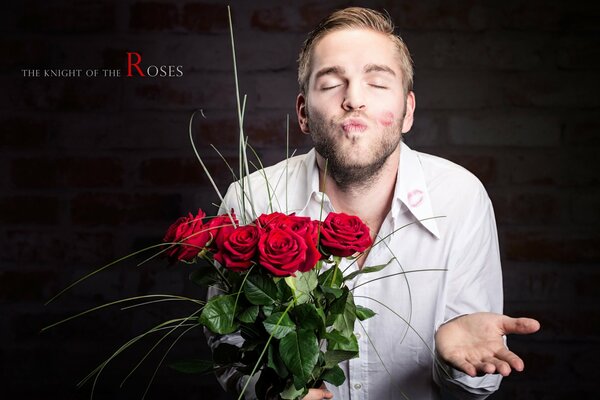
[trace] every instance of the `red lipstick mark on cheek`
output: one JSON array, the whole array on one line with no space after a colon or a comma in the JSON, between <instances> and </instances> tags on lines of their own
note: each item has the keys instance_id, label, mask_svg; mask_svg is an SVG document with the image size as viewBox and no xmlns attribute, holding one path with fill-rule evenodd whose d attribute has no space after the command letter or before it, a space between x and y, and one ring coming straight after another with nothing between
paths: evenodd
<instances>
[{"instance_id":1,"label":"red lipstick mark on cheek","mask_svg":"<svg viewBox=\"0 0 600 400\"><path fill-rule=\"evenodd\" d=\"M388 126L392 125L392 124L394 120L394 115L393 113L388 111L381 114L379 118L379 122L384 126L388 127Z\"/></svg>"}]
</instances>

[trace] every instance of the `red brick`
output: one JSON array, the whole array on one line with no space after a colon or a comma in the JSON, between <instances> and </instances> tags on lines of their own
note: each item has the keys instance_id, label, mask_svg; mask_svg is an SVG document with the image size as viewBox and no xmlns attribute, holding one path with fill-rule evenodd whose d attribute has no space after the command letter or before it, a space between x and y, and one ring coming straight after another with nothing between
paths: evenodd
<instances>
[{"instance_id":1,"label":"red brick","mask_svg":"<svg viewBox=\"0 0 600 400\"><path fill-rule=\"evenodd\" d=\"M78 264L97 263L114 257L114 238L112 232L73 232L53 226L51 230L44 230L28 228L11 229L3 233L0 248L4 257L20 269L37 267L41 264L58 266L64 263Z\"/></svg>"},{"instance_id":2,"label":"red brick","mask_svg":"<svg viewBox=\"0 0 600 400\"><path fill-rule=\"evenodd\" d=\"M301 30L306 31L314 29L321 20L333 12L348 6L347 1L341 0L335 0L326 2L316 1L307 2L299 7L299 13L302 18L302 23L299 27Z\"/></svg>"},{"instance_id":3,"label":"red brick","mask_svg":"<svg viewBox=\"0 0 600 400\"><path fill-rule=\"evenodd\" d=\"M520 192L508 193L504 191L490 193L498 224L515 224L522 225L559 223L561 219L562 200L555 193L534 193Z\"/></svg>"},{"instance_id":4,"label":"red brick","mask_svg":"<svg viewBox=\"0 0 600 400\"><path fill-rule=\"evenodd\" d=\"M497 170L497 157L488 155L470 155L462 153L458 154L448 152L440 154L436 153L443 157L448 159L462 166L474 174L485 185L496 183L498 175Z\"/></svg>"},{"instance_id":5,"label":"red brick","mask_svg":"<svg viewBox=\"0 0 600 400\"><path fill-rule=\"evenodd\" d=\"M256 107L264 109L277 109L284 110L288 113L295 115L295 100L298 93L298 88L296 71L286 71L282 72L256 75L254 79L255 81L257 95L256 102Z\"/></svg>"},{"instance_id":6,"label":"red brick","mask_svg":"<svg viewBox=\"0 0 600 400\"><path fill-rule=\"evenodd\" d=\"M39 270L35 271L0 271L0 301L15 302L13 301L26 302L34 301L41 302L46 300L48 296L47 288L48 282L52 281L56 279L56 272L48 270Z\"/></svg>"},{"instance_id":7,"label":"red brick","mask_svg":"<svg viewBox=\"0 0 600 400\"><path fill-rule=\"evenodd\" d=\"M146 31L158 31L174 29L179 23L179 16L177 6L173 4L154 2L136 2L131 6L130 13L130 27L135 30Z\"/></svg>"},{"instance_id":8,"label":"red brick","mask_svg":"<svg viewBox=\"0 0 600 400\"><path fill-rule=\"evenodd\" d=\"M546 262L551 261L563 263L584 262L596 262L600 257L600 237L597 232L575 231L565 232L545 230L528 230L516 231L517 230L504 234L504 251L506 259L517 261L525 261Z\"/></svg>"},{"instance_id":9,"label":"red brick","mask_svg":"<svg viewBox=\"0 0 600 400\"><path fill-rule=\"evenodd\" d=\"M0 198L0 211L1 209L0 219L3 223L12 224L22 224L43 225L54 224L58 223L60 216L59 200L55 197L43 196L36 196L14 195Z\"/></svg>"},{"instance_id":10,"label":"red brick","mask_svg":"<svg viewBox=\"0 0 600 400\"><path fill-rule=\"evenodd\" d=\"M235 110L235 86L230 74L215 74L211 76L197 74L192 87L187 79L183 80L172 78L157 79L147 78L130 79L125 87L125 103L128 108L139 109L183 109L187 111L200 105L206 108L210 107L231 110Z\"/></svg>"},{"instance_id":11,"label":"red brick","mask_svg":"<svg viewBox=\"0 0 600 400\"><path fill-rule=\"evenodd\" d=\"M487 27L493 19L491 13L494 9L486 8L476 2L471 1L457 2L433 2L406 2L386 1L386 8L390 13L393 19L401 29L426 29L430 30L434 29L445 30L480 30Z\"/></svg>"},{"instance_id":12,"label":"red brick","mask_svg":"<svg viewBox=\"0 0 600 400\"><path fill-rule=\"evenodd\" d=\"M525 262L510 262L505 260L502 265L505 301L506 303L521 302L547 303L564 301L568 299L584 304L594 302L597 297L596 289L600 283L600 270L592 266L572 266L566 268L548 263L541 264Z\"/></svg>"},{"instance_id":13,"label":"red brick","mask_svg":"<svg viewBox=\"0 0 600 400\"><path fill-rule=\"evenodd\" d=\"M511 184L524 184L530 186L545 186L556 185L564 182L563 176L564 172L563 163L564 155L562 151L557 149L544 149L544 151L510 152L506 156L505 165L502 166L507 173L508 178Z\"/></svg>"},{"instance_id":14,"label":"red brick","mask_svg":"<svg viewBox=\"0 0 600 400\"><path fill-rule=\"evenodd\" d=\"M562 167L565 171L566 183L570 186L577 186L586 187L589 191L589 185L598 188L600 185L600 177L597 172L598 160L598 149L593 147L588 147L589 148L572 149L567 153Z\"/></svg>"},{"instance_id":15,"label":"red brick","mask_svg":"<svg viewBox=\"0 0 600 400\"><path fill-rule=\"evenodd\" d=\"M22 103L26 107L34 109L43 110L82 111L86 110L101 111L116 109L120 104L120 97L116 95L121 92L119 80L112 80L82 77L65 79L57 78L48 78L37 80L28 80L23 82L14 89L11 95L18 104Z\"/></svg>"},{"instance_id":16,"label":"red brick","mask_svg":"<svg viewBox=\"0 0 600 400\"><path fill-rule=\"evenodd\" d=\"M52 49L48 42L40 38L30 37L26 39L14 38L0 38L0 52L11 55L0 62L0 69L10 73L19 72L19 76L22 69L28 69L40 67L49 59L52 53Z\"/></svg>"},{"instance_id":17,"label":"red brick","mask_svg":"<svg viewBox=\"0 0 600 400\"><path fill-rule=\"evenodd\" d=\"M446 70L422 70L418 71L418 76L415 81L415 91L417 95L417 110L438 110L443 109L456 111L463 109L483 109L497 107L506 103L503 97L502 83L497 76L482 71Z\"/></svg>"},{"instance_id":18,"label":"red brick","mask_svg":"<svg viewBox=\"0 0 600 400\"><path fill-rule=\"evenodd\" d=\"M566 140L568 144L590 146L600 146L600 135L597 133L600 132L600 122L598 119L595 111L592 111L588 114L571 116L566 122Z\"/></svg>"},{"instance_id":19,"label":"red brick","mask_svg":"<svg viewBox=\"0 0 600 400\"><path fill-rule=\"evenodd\" d=\"M285 15L285 9L279 6L277 7L266 9L259 9L254 11L251 18L251 26L260 30L269 32L284 31L288 31L290 28L290 24Z\"/></svg>"},{"instance_id":20,"label":"red brick","mask_svg":"<svg viewBox=\"0 0 600 400\"><path fill-rule=\"evenodd\" d=\"M600 223L600 194L584 193L586 194L573 194L571 201L571 213L573 222L583 225L591 225Z\"/></svg>"},{"instance_id":21,"label":"red brick","mask_svg":"<svg viewBox=\"0 0 600 400\"><path fill-rule=\"evenodd\" d=\"M103 32L109 31L115 27L115 19L116 15L114 2L107 0L101 0L81 2L76 2L68 0L63 0L48 2L43 2L28 0L23 7L23 13L20 19L20 26L26 30L36 32L59 32L80 33Z\"/></svg>"},{"instance_id":22,"label":"red brick","mask_svg":"<svg viewBox=\"0 0 600 400\"><path fill-rule=\"evenodd\" d=\"M183 9L183 20L182 24L185 29L194 32L217 32L228 31L229 27L227 7L219 4L199 3L191 3L185 5ZM234 30L235 28L235 6L232 10L232 19L234 22Z\"/></svg>"},{"instance_id":23,"label":"red brick","mask_svg":"<svg viewBox=\"0 0 600 400\"><path fill-rule=\"evenodd\" d=\"M536 71L535 73L524 73L507 76L502 87L506 100L511 106L528 107L542 107L557 108L561 107L574 108L600 107L600 100L595 89L598 85L599 81L597 74L593 72L585 71L574 72L570 71L560 72L553 71L549 72Z\"/></svg>"},{"instance_id":24,"label":"red brick","mask_svg":"<svg viewBox=\"0 0 600 400\"><path fill-rule=\"evenodd\" d=\"M3 118L0 122L3 128L0 134L0 148L15 150L25 150L46 148L54 135L56 130L56 123L46 120L39 120L35 118L16 117Z\"/></svg>"},{"instance_id":25,"label":"red brick","mask_svg":"<svg viewBox=\"0 0 600 400\"><path fill-rule=\"evenodd\" d=\"M598 45L598 39L582 34L565 36L561 38L558 45L557 56L557 65L562 69L598 69L597 61L600 59L600 49Z\"/></svg>"},{"instance_id":26,"label":"red brick","mask_svg":"<svg viewBox=\"0 0 600 400\"><path fill-rule=\"evenodd\" d=\"M501 3L502 13L495 18L502 28L522 29L534 29L542 31L547 30L554 31L560 29L563 12L560 2L550 2L542 0L524 1L509 1Z\"/></svg>"},{"instance_id":27,"label":"red brick","mask_svg":"<svg viewBox=\"0 0 600 400\"><path fill-rule=\"evenodd\" d=\"M140 174L142 182L150 184L153 186L190 185L198 186L203 185L210 186L210 182L206 176L202 167L197 159L165 158L159 159L152 159L142 162L140 170ZM203 157L203 161L209 170L214 180L234 180L224 161L211 156L212 157ZM230 158L228 161L234 169L236 160Z\"/></svg>"},{"instance_id":28,"label":"red brick","mask_svg":"<svg viewBox=\"0 0 600 400\"><path fill-rule=\"evenodd\" d=\"M460 114L449 116L449 137L451 142L460 145L501 146L536 147L550 147L559 145L561 136L560 121L555 117L543 115L521 114L512 111L507 113L496 112L492 114L487 112L472 114Z\"/></svg>"},{"instance_id":29,"label":"red brick","mask_svg":"<svg viewBox=\"0 0 600 400\"><path fill-rule=\"evenodd\" d=\"M247 115L244 122L244 134L248 137L249 145L255 148L273 147L283 149L280 157L285 158L286 134L286 116L282 113L258 113ZM194 131L197 145L206 146L213 144L221 151L238 148L239 130L237 119L231 118L216 118L198 119ZM295 115L290 115L289 130L289 139L290 153L297 148L306 146L310 144L310 137L300 132Z\"/></svg>"},{"instance_id":30,"label":"red brick","mask_svg":"<svg viewBox=\"0 0 600 400\"><path fill-rule=\"evenodd\" d=\"M181 195L157 194L136 194L114 193L84 193L76 195L71 202L71 213L72 223L78 225L111 225L132 224L145 222L170 220L179 217L179 205L181 201Z\"/></svg>"},{"instance_id":31,"label":"red brick","mask_svg":"<svg viewBox=\"0 0 600 400\"><path fill-rule=\"evenodd\" d=\"M410 50L416 65L417 77L420 70L431 68L452 70L461 69L484 69L490 71L532 70L543 67L545 59L555 55L547 47L547 38L536 33L496 31L482 33L470 32L427 31L423 32L408 31L402 35Z\"/></svg>"},{"instance_id":32,"label":"red brick","mask_svg":"<svg viewBox=\"0 0 600 400\"><path fill-rule=\"evenodd\" d=\"M95 187L102 187L121 186L123 179L123 167L120 159L108 158L87 159L79 158L49 159L44 158L13 159L11 172L14 185L20 188Z\"/></svg>"}]
</instances>

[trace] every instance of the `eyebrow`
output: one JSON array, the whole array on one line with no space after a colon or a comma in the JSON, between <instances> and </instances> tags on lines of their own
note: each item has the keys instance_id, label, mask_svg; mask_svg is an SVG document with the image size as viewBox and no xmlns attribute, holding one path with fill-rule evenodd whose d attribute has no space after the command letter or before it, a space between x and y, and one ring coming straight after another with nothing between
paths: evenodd
<instances>
[{"instance_id":1,"label":"eyebrow","mask_svg":"<svg viewBox=\"0 0 600 400\"><path fill-rule=\"evenodd\" d=\"M383 72L388 73L395 77L397 75L396 74L393 69L386 65L376 64L369 64L365 66L364 71L365 73L376 72Z\"/></svg>"},{"instance_id":2,"label":"eyebrow","mask_svg":"<svg viewBox=\"0 0 600 400\"><path fill-rule=\"evenodd\" d=\"M323 76L328 75L342 75L345 73L345 69L339 66L333 66L331 67L326 67L318 71L315 76L315 80Z\"/></svg>"},{"instance_id":3,"label":"eyebrow","mask_svg":"<svg viewBox=\"0 0 600 400\"><path fill-rule=\"evenodd\" d=\"M378 72L382 72L387 73L395 77L396 75L393 69L388 66L380 64L367 64L364 68L364 73ZM315 80L323 76L328 75L342 75L345 73L345 69L340 66L332 66L330 67L326 67L318 71L315 76Z\"/></svg>"}]
</instances>

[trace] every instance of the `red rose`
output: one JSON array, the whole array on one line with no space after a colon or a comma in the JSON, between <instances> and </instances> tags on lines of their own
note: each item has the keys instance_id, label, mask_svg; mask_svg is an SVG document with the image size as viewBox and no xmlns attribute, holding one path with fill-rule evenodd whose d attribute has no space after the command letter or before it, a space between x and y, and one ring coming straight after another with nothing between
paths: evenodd
<instances>
[{"instance_id":1,"label":"red rose","mask_svg":"<svg viewBox=\"0 0 600 400\"><path fill-rule=\"evenodd\" d=\"M310 233L301 236L290 229L274 228L268 231L263 231L258 244L259 260L259 264L267 269L275 276L288 276L293 275L296 271L305 272L311 270L319 259L320 255L312 238Z\"/></svg>"},{"instance_id":2,"label":"red rose","mask_svg":"<svg viewBox=\"0 0 600 400\"><path fill-rule=\"evenodd\" d=\"M166 250L166 255L173 260L178 260L191 261L203 250L207 243L211 240L211 236L202 221L206 214L200 209L195 217L190 212L187 217L181 217L169 227L163 241L167 243L173 243L173 245Z\"/></svg>"},{"instance_id":3,"label":"red rose","mask_svg":"<svg viewBox=\"0 0 600 400\"><path fill-rule=\"evenodd\" d=\"M275 228L287 229L288 220L293 214L291 216L280 212L274 212L269 214L263 214L257 218L255 222L257 226L266 231L269 231Z\"/></svg>"},{"instance_id":4,"label":"red rose","mask_svg":"<svg viewBox=\"0 0 600 400\"><path fill-rule=\"evenodd\" d=\"M237 272L241 272L247 269L251 266L256 254L260 233L259 229L254 225L246 225L236 228L232 232L214 257L220 264L227 268Z\"/></svg>"},{"instance_id":5,"label":"red rose","mask_svg":"<svg viewBox=\"0 0 600 400\"><path fill-rule=\"evenodd\" d=\"M238 223L238 221L232 208L231 213L231 218L226 214L220 215L212 219L207 225L208 231L213 239L210 245L210 250L215 251L222 249L224 243L232 232L233 232Z\"/></svg>"},{"instance_id":6,"label":"red rose","mask_svg":"<svg viewBox=\"0 0 600 400\"><path fill-rule=\"evenodd\" d=\"M320 234L320 243L323 250L329 254L336 256L347 257L359 252L363 252L372 245L372 241L369 229L360 218L342 213L330 213L322 223Z\"/></svg>"}]
</instances>

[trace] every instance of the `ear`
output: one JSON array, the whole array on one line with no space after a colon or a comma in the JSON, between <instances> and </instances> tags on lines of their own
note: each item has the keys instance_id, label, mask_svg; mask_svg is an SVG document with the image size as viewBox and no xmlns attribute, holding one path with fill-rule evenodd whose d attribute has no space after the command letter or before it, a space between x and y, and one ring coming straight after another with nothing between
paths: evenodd
<instances>
[{"instance_id":1,"label":"ear","mask_svg":"<svg viewBox=\"0 0 600 400\"><path fill-rule=\"evenodd\" d=\"M402 133L407 133L411 128L413 124L414 120L414 113L416 105L416 101L414 92L410 91L407 95L405 109L406 107L402 128Z\"/></svg>"},{"instance_id":2,"label":"ear","mask_svg":"<svg viewBox=\"0 0 600 400\"><path fill-rule=\"evenodd\" d=\"M306 109L307 104L306 103L306 99L305 94L301 93L297 95L296 105L296 109L299 126L302 132L309 135L308 120Z\"/></svg>"}]
</instances>

